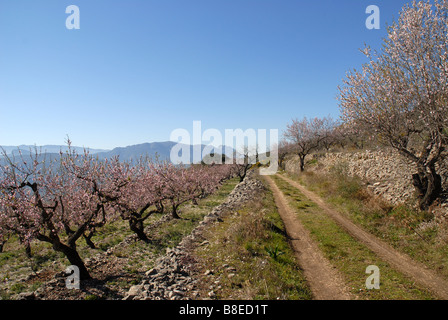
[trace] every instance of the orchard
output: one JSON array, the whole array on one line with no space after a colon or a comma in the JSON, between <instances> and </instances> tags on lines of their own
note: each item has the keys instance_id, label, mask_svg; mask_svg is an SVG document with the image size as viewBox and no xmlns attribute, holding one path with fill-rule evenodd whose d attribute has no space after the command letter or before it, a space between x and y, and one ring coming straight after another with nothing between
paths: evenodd
<instances>
[{"instance_id":1,"label":"orchard","mask_svg":"<svg viewBox=\"0 0 448 320\"><path fill-rule=\"evenodd\" d=\"M95 246L91 239L96 230L118 219L128 220L130 229L143 241L150 241L144 230L144 222L154 213L170 214L179 220L179 207L189 201L193 202L214 192L232 173L231 165L208 165L176 166L168 162L152 162L144 157L135 163L121 161L117 158L100 161L87 152L79 154L69 148L68 153L60 153L59 159L48 159L36 150L31 156L19 156L15 159L8 158L5 153L6 163L0 165L0 240L4 241L14 234L25 247L29 248L32 241L49 242L54 250L63 253L72 265L78 266L81 279L90 279L91 276L77 250L77 243L83 237L91 247Z\"/></svg>"}]
</instances>

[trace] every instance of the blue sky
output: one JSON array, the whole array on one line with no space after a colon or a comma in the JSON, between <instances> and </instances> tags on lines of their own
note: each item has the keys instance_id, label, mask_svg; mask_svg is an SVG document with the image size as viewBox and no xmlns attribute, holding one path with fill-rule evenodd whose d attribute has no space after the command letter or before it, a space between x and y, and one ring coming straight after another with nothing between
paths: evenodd
<instances>
[{"instance_id":1,"label":"blue sky","mask_svg":"<svg viewBox=\"0 0 448 320\"><path fill-rule=\"evenodd\" d=\"M366 60L358 50L366 43L377 49L386 33L386 24L397 18L403 5L411 1L393 0L124 0L0 0L0 145L38 144L63 144L68 134L75 145L107 149L147 142L169 140L172 131L180 127L192 131L193 120L201 120L203 129L279 129L280 134L292 118L331 115L338 118L337 89L347 70L360 67ZM368 30L365 26L368 5L377 5L381 11L381 30ZM81 30L67 30L65 8L76 4L80 8Z\"/></svg>"}]
</instances>

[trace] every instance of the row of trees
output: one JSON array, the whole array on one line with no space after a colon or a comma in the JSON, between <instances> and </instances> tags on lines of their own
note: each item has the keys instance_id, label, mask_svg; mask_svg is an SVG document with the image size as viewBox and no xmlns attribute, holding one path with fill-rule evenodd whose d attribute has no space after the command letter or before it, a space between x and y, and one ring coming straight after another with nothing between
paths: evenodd
<instances>
[{"instance_id":1,"label":"row of trees","mask_svg":"<svg viewBox=\"0 0 448 320\"><path fill-rule=\"evenodd\" d=\"M448 137L448 0L436 0L432 5L430 1L415 2L404 6L398 21L388 27L381 52L376 52L367 47L362 51L368 60L361 70L350 71L339 88L339 97L342 123L338 124L330 118L294 120L287 127L284 141L280 144L279 158L290 151L299 155L301 171L304 169L305 157L312 151L343 141L347 138L356 140L360 136L370 137L378 144L394 148L402 155L416 164L417 170L413 175L413 184L418 192L421 209L426 210L442 192L441 175L436 171L446 156Z\"/></svg>"},{"instance_id":2,"label":"row of trees","mask_svg":"<svg viewBox=\"0 0 448 320\"><path fill-rule=\"evenodd\" d=\"M89 245L93 247L92 237L96 230L108 223L120 218L127 221L131 230L143 241L149 241L144 229L144 222L154 213L169 213L175 218L179 218L179 207L184 203L197 200L214 192L224 180L233 176L233 165L196 165L188 167L175 166L168 162L153 162L143 159L135 163L120 162L118 158L99 161L87 153L81 154L71 151L60 155L59 159L48 160L37 152L30 157L23 157L17 162L10 160L8 164L0 166L0 240L5 240L14 233L28 249L31 241L36 240L50 243L55 250L64 254L71 264L79 267L81 279L89 279L90 275L77 251L77 243L83 236Z\"/></svg>"},{"instance_id":3,"label":"row of trees","mask_svg":"<svg viewBox=\"0 0 448 320\"><path fill-rule=\"evenodd\" d=\"M358 149L362 149L369 141L369 136L365 133L355 129L340 121L328 116L321 118L317 117L310 119L305 117L300 120L295 118L288 124L284 133L284 139L279 142L278 149L279 166L282 167L285 159L288 154L295 154L299 156L300 166L301 171L305 170L306 157L312 153L319 151L323 151L327 152L333 148L344 148L349 146Z\"/></svg>"},{"instance_id":4,"label":"row of trees","mask_svg":"<svg viewBox=\"0 0 448 320\"><path fill-rule=\"evenodd\" d=\"M281 141L279 145L279 156L280 166L282 166L284 158L288 153L294 153L299 156L300 164L300 170L304 171L306 157L313 152L320 149L325 149L328 151L329 148L337 143L342 143L343 131L339 129L338 122L329 116L328 117L308 119L305 116L302 120L294 119L288 124L284 134L285 140Z\"/></svg>"}]
</instances>

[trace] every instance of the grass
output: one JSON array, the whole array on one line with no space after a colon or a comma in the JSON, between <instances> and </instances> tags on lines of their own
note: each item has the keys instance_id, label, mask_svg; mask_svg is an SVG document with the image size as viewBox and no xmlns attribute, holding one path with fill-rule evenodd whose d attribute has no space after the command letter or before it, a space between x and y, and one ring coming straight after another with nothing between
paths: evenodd
<instances>
[{"instance_id":1,"label":"grass","mask_svg":"<svg viewBox=\"0 0 448 320\"><path fill-rule=\"evenodd\" d=\"M395 299L404 300L414 300L435 299L427 290L420 287L401 273L392 268L389 264L378 257L372 251L352 237L340 227L315 204L308 199L295 188L279 177L274 177L274 181L287 197L291 206L297 213L298 218L309 231L326 257L342 274L352 293L360 299L383 300L391 300ZM381 275L380 280L380 290L367 290L365 282L368 276L365 272L368 265L374 265L379 267Z\"/></svg>"},{"instance_id":2,"label":"grass","mask_svg":"<svg viewBox=\"0 0 448 320\"><path fill-rule=\"evenodd\" d=\"M238 179L232 179L225 182L214 194L199 200L197 206L190 203L181 206L181 219L173 219L165 222L157 228L147 233L152 243L146 243L142 241L136 241L124 246L118 247L113 253L116 257L127 259L127 264L124 271L134 276L134 282L130 283L117 280L111 280L105 284L116 285L124 288L128 288L139 281L141 274L149 269L158 256L166 253L166 248L176 246L184 236L190 233L213 207L223 202L238 183ZM25 251L20 245L18 239L13 237L4 245L4 250L0 255L0 298L9 299L14 294L37 289L39 283L31 283L19 281L35 271L45 269L52 270L53 274L64 270L69 264L66 258L61 254L53 250L49 244L37 241L32 242L32 259L26 257ZM127 221L118 220L105 225L95 233L92 239L97 248L92 250L86 243L84 239L80 239L77 244L78 252L83 259L90 258L99 253L103 253L122 241L127 236L133 234L129 229ZM149 225L159 220L163 215L155 214L148 219L145 225Z\"/></svg>"},{"instance_id":3,"label":"grass","mask_svg":"<svg viewBox=\"0 0 448 320\"><path fill-rule=\"evenodd\" d=\"M448 225L438 225L430 223L432 215L427 212L415 210L405 205L392 206L383 200L371 194L359 178L355 177L350 177L340 168L335 168L326 174L317 172L306 172L300 175L287 175L291 178L298 181L309 189L317 193L339 211L371 233L384 240L398 250L407 254L414 259L419 261L443 276L448 278Z\"/></svg>"},{"instance_id":4,"label":"grass","mask_svg":"<svg viewBox=\"0 0 448 320\"><path fill-rule=\"evenodd\" d=\"M298 266L293 252L285 234L285 229L274 202L272 193L267 190L257 195L255 200L236 211L228 214L223 221L210 229L205 236L210 245L196 249L196 254L206 270L212 270L215 278L219 283L219 289L216 293L216 299L269 300L277 299L286 300L308 300L312 298L310 290Z\"/></svg>"}]
</instances>

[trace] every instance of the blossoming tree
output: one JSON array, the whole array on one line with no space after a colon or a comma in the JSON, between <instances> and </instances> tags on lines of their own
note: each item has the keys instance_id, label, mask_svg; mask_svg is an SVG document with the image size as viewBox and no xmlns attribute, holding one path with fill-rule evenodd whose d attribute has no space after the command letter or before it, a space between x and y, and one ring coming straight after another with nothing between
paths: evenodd
<instances>
[{"instance_id":1,"label":"blossoming tree","mask_svg":"<svg viewBox=\"0 0 448 320\"><path fill-rule=\"evenodd\" d=\"M83 261L77 252L76 243L84 234L87 230L101 224L108 219L108 213L102 200L97 194L91 192L91 185L86 181L80 179L66 171L63 157L57 161L46 161L45 157L37 152L28 159L17 162L9 161L9 165L0 165L0 236L12 232L18 235L25 245L30 243L34 239L45 242L50 243L55 251L63 253L71 263L79 268L81 279L87 279L91 277Z\"/></svg>"},{"instance_id":2,"label":"blossoming tree","mask_svg":"<svg viewBox=\"0 0 448 320\"><path fill-rule=\"evenodd\" d=\"M136 163L121 162L118 158L107 159L102 162L86 152L79 154L71 150L69 141L69 150L65 154L61 153L59 158L50 161L37 151L31 157L21 157L18 162L5 156L9 164L0 164L0 245L12 234L16 234L27 249L33 240L43 241L51 244L53 249L64 254L71 263L79 268L81 280L92 278L77 250L77 241L83 236L90 246L95 247L91 239L96 229L119 217L129 222L130 229L142 240L149 241L144 229L144 221L156 212L163 213L168 206L174 218L178 218L179 207L189 201L195 201L214 192L224 180L230 177L230 165L196 165L188 167L176 166L168 162L153 162L143 159Z\"/></svg>"},{"instance_id":3,"label":"blossoming tree","mask_svg":"<svg viewBox=\"0 0 448 320\"><path fill-rule=\"evenodd\" d=\"M322 140L326 138L325 123L324 119L317 118L308 119L305 117L300 120L294 118L291 123L287 125L284 135L287 140L292 143L291 150L299 156L300 164L300 171L305 171L305 159L312 151L316 150L321 146Z\"/></svg>"},{"instance_id":4,"label":"blossoming tree","mask_svg":"<svg viewBox=\"0 0 448 320\"><path fill-rule=\"evenodd\" d=\"M413 182L419 194L421 209L426 209L437 198L441 191L441 178L436 169L444 154L448 139L448 0L437 0L433 3L420 1L404 6L398 21L389 27L387 36L384 40L382 51L376 52L367 47L363 52L369 60L360 71L354 70L348 73L343 85L339 89L340 106L344 121L360 129L364 129L372 133L377 140L396 149L399 153L416 164L417 171L413 176Z\"/></svg>"}]
</instances>

